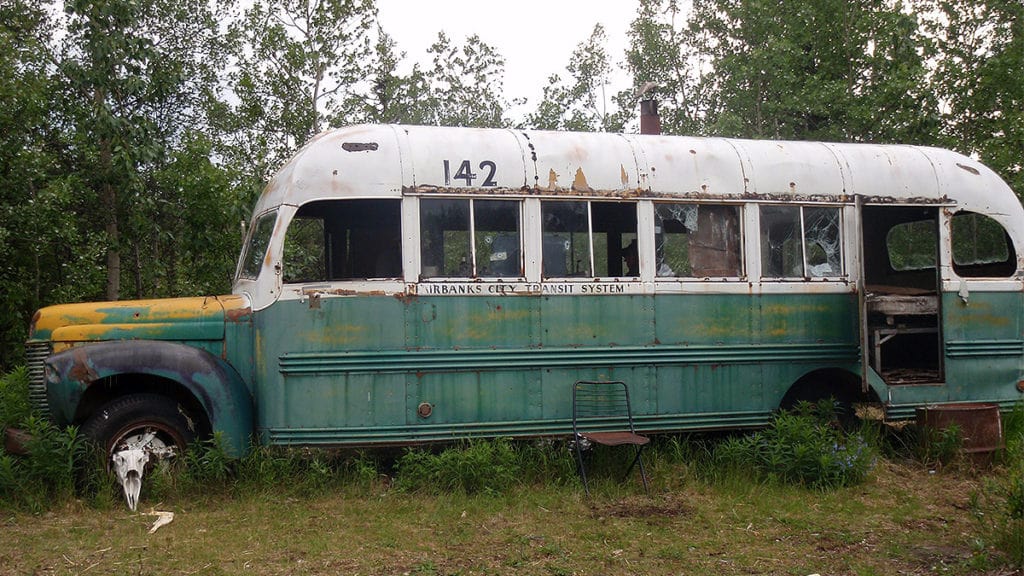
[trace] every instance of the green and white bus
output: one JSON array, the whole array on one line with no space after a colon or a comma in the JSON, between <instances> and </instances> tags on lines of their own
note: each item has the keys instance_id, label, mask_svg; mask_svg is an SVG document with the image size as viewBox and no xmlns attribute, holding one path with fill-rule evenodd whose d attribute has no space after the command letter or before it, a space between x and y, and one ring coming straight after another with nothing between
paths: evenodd
<instances>
[{"instance_id":1,"label":"green and white bus","mask_svg":"<svg viewBox=\"0 0 1024 576\"><path fill-rule=\"evenodd\" d=\"M557 436L571 433L571 385L579 379L627 381L639 430L650 432L762 426L774 411L802 399L878 403L890 419L909 418L918 406L971 402L996 403L1006 409L1024 397L1024 210L1011 188L978 161L946 150L908 146L377 125L327 130L303 147L269 183L255 207L230 296L61 305L37 313L28 345L33 397L57 424L78 424L113 451L129 446L166 450L219 431L230 449L243 453L254 435L262 443L293 445L383 445L441 441L474 436Z\"/></svg>"}]
</instances>

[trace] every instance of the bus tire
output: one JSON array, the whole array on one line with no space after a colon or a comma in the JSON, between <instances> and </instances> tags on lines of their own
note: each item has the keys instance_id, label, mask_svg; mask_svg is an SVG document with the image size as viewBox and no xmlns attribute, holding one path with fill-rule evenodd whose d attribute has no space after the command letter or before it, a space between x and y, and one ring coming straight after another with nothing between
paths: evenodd
<instances>
[{"instance_id":1,"label":"bus tire","mask_svg":"<svg viewBox=\"0 0 1024 576\"><path fill-rule=\"evenodd\" d=\"M83 435L93 440L101 447L108 458L116 452L130 447L141 448L149 452L151 461L180 455L197 436L195 421L180 403L169 397L151 393L140 393L122 396L109 401L86 420L81 429Z\"/></svg>"}]
</instances>

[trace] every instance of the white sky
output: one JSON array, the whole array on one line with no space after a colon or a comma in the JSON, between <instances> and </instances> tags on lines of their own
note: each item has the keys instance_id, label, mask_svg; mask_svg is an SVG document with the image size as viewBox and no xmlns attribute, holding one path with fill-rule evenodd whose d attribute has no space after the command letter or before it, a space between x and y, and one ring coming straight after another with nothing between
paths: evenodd
<instances>
[{"instance_id":1,"label":"white sky","mask_svg":"<svg viewBox=\"0 0 1024 576\"><path fill-rule=\"evenodd\" d=\"M469 35L476 34L486 43L495 48L506 60L504 86L508 100L525 97L530 101L525 108L512 110L512 116L516 117L533 110L541 98L543 86L551 74L558 73L564 80L567 75L564 68L577 45L587 40L598 22L604 26L607 39L606 49L612 61L613 68L620 69L628 41L626 34L637 10L637 0L506 0L502 1L468 0L376 0L380 21L384 30L391 35L409 63L418 62L423 68L431 64L426 51L442 29L455 46L462 46ZM624 73L611 78L612 83L607 92L608 102L614 93L629 86Z\"/></svg>"}]
</instances>

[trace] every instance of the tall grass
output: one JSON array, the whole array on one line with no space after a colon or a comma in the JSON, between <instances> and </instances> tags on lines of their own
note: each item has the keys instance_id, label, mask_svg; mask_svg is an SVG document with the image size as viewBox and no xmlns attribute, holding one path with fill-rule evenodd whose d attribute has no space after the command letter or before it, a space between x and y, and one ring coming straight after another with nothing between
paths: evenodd
<instances>
[{"instance_id":1,"label":"tall grass","mask_svg":"<svg viewBox=\"0 0 1024 576\"><path fill-rule=\"evenodd\" d=\"M857 484L866 478L877 460L877 449L867 443L863 435L857 432L847 432L838 425L829 400L814 404L802 402L791 411L778 413L766 429L741 437L731 437L717 445L714 450L716 460L730 471L750 473L756 478L801 485L819 489L830 489Z\"/></svg>"},{"instance_id":2,"label":"tall grass","mask_svg":"<svg viewBox=\"0 0 1024 576\"><path fill-rule=\"evenodd\" d=\"M1002 464L1005 468L1004 473L984 478L980 489L971 495L971 510L977 523L979 544L1001 557L1009 564L1018 569L1024 568L1024 402L1019 402L1003 421L1005 446L1002 456Z\"/></svg>"},{"instance_id":3,"label":"tall grass","mask_svg":"<svg viewBox=\"0 0 1024 576\"><path fill-rule=\"evenodd\" d=\"M395 487L402 491L437 493L444 492L499 494L517 486L541 482L558 485L574 480L575 472L570 454L563 444L514 443L507 439L471 441L460 445L445 448L439 452L423 449L408 449L396 462Z\"/></svg>"},{"instance_id":4,"label":"tall grass","mask_svg":"<svg viewBox=\"0 0 1024 576\"><path fill-rule=\"evenodd\" d=\"M95 499L99 496L107 482L105 469L99 465L100 459L74 427L59 429L47 421L33 414L28 401L28 377L25 368L18 368L0 377L0 432L16 427L28 433L26 447L31 457L19 457L0 450L0 507L25 510L38 513L78 496L84 496Z\"/></svg>"}]
</instances>

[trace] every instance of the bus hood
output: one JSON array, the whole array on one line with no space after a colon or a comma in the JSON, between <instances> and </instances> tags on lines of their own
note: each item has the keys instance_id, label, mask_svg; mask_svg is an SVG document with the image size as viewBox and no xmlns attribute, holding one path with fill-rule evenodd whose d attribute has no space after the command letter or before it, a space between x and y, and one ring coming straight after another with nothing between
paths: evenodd
<instances>
[{"instance_id":1,"label":"bus hood","mask_svg":"<svg viewBox=\"0 0 1024 576\"><path fill-rule=\"evenodd\" d=\"M238 320L250 316L249 300L241 295L218 296L70 304L46 307L36 313L31 324L29 341L77 342L136 339L187 341L204 340L222 340L225 333L225 319Z\"/></svg>"}]
</instances>

